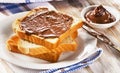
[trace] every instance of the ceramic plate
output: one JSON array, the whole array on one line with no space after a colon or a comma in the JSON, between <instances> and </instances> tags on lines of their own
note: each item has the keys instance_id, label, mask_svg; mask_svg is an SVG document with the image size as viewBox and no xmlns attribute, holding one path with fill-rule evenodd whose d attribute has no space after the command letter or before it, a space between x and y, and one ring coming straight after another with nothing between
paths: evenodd
<instances>
[{"instance_id":1,"label":"ceramic plate","mask_svg":"<svg viewBox=\"0 0 120 73\"><path fill-rule=\"evenodd\" d=\"M96 41L97 43L96 39L86 33L84 30L80 29L78 30L79 34L78 32L78 38L77 36L76 40L78 44L78 47L76 51L74 52L72 52L62 53L60 57L58 62L54 63L50 63L46 61L39 59L34 58L27 56L15 53L9 52L6 47L6 40L13 34L14 34L12 30L12 25L13 21L17 18L19 18L25 15L28 12L23 12L21 13L15 14L4 19L0 21L1 25L0 23L0 57L9 62L18 66L26 68L35 69L45 69L58 68L70 65L80 61L85 57L85 53L90 53L88 52L92 51L92 49L96 47Z\"/></svg>"}]
</instances>

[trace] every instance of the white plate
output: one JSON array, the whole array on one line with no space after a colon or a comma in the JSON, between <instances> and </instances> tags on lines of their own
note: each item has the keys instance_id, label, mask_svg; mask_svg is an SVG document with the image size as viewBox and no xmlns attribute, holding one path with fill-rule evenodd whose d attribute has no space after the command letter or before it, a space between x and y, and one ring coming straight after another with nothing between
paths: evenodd
<instances>
[{"instance_id":1,"label":"white plate","mask_svg":"<svg viewBox=\"0 0 120 73\"><path fill-rule=\"evenodd\" d=\"M97 43L96 39L85 33L85 31L81 30L79 30L79 34L76 40L77 40L78 44L78 48L76 52L72 53L68 52L70 53L63 53L60 57L59 61L55 63L51 63L38 59L26 56L19 54L13 53L8 51L6 47L6 41L13 33L12 29L12 25L13 21L17 18L19 18L25 15L28 12L23 12L21 13L15 14L4 19L0 21L1 25L0 23L0 57L9 62L18 66L26 68L35 69L45 69L58 68L70 65L75 63L78 62L84 58L85 53L90 53L88 52L92 51L92 49L96 47L96 41Z\"/></svg>"}]
</instances>

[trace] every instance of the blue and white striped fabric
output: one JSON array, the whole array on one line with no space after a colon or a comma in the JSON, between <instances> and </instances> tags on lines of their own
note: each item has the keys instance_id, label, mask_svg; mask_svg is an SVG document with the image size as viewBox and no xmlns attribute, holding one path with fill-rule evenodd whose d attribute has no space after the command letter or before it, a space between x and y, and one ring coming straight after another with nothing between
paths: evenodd
<instances>
[{"instance_id":1,"label":"blue and white striped fabric","mask_svg":"<svg viewBox=\"0 0 120 73\"><path fill-rule=\"evenodd\" d=\"M9 15L21 12L26 11L28 11L36 7L40 6L44 6L52 8L54 8L50 3L46 2L38 3L40 2L36 3L0 3L0 13L7 15Z\"/></svg>"},{"instance_id":2,"label":"blue and white striped fabric","mask_svg":"<svg viewBox=\"0 0 120 73\"><path fill-rule=\"evenodd\" d=\"M27 6L31 3L25 4L26 3L15 4L5 3L1 3L0 6L0 12L4 13L5 14L6 13L7 14L11 12L13 14L24 11L30 10L31 9Z\"/></svg>"},{"instance_id":3,"label":"blue and white striped fabric","mask_svg":"<svg viewBox=\"0 0 120 73\"><path fill-rule=\"evenodd\" d=\"M68 66L62 68L52 69L45 71L39 73L42 73L67 73L77 70L81 69L88 66L98 59L101 55L103 51L100 47L99 49L98 49L86 58L79 62L72 65ZM64 71L62 72L61 71L61 69L64 69Z\"/></svg>"},{"instance_id":4,"label":"blue and white striped fabric","mask_svg":"<svg viewBox=\"0 0 120 73\"><path fill-rule=\"evenodd\" d=\"M0 3L29 3L38 2L42 2L55 1L62 1L60 0L0 0Z\"/></svg>"}]
</instances>

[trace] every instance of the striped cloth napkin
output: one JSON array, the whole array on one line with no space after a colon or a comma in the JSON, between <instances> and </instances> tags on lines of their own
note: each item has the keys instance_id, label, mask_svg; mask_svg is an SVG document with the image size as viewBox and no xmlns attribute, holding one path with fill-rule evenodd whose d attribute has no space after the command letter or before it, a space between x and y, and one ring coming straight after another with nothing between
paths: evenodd
<instances>
[{"instance_id":1,"label":"striped cloth napkin","mask_svg":"<svg viewBox=\"0 0 120 73\"><path fill-rule=\"evenodd\" d=\"M0 3L29 3L38 2L42 2L55 1L62 1L60 0L0 0Z\"/></svg>"},{"instance_id":2,"label":"striped cloth napkin","mask_svg":"<svg viewBox=\"0 0 120 73\"><path fill-rule=\"evenodd\" d=\"M36 3L0 3L0 11L2 14L9 15L14 14L19 12L28 11L38 6L45 6L50 8L54 8L50 3L46 2L38 3L40 2Z\"/></svg>"}]
</instances>

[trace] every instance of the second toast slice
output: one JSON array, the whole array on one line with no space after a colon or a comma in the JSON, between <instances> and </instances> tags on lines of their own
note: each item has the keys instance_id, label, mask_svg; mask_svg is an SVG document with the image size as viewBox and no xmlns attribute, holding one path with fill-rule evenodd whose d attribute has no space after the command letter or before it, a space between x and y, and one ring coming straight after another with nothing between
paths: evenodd
<instances>
[{"instance_id":1,"label":"second toast slice","mask_svg":"<svg viewBox=\"0 0 120 73\"><path fill-rule=\"evenodd\" d=\"M49 61L50 62L54 62L58 61L60 54L64 52L75 51L77 46L76 42L70 38L68 38L61 43L57 48L53 49L47 49L46 47L39 45L37 45L33 43L20 39L18 36L15 35L13 36L9 39L8 38L7 44L8 50L12 51L13 52L20 53L25 55L30 56L37 58L38 58Z\"/></svg>"}]
</instances>

